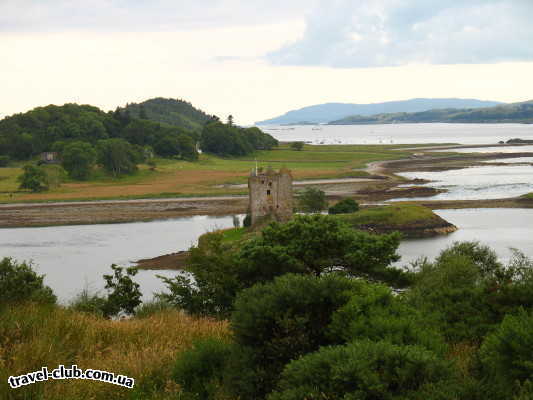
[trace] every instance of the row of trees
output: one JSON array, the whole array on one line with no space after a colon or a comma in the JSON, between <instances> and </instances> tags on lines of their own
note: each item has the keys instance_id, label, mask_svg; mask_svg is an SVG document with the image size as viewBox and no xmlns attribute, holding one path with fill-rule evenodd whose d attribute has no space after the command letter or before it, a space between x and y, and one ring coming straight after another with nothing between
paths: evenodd
<instances>
[{"instance_id":1,"label":"row of trees","mask_svg":"<svg viewBox=\"0 0 533 400\"><path fill-rule=\"evenodd\" d=\"M190 131L174 126L147 120L132 118L127 110L118 110L106 113L95 107L85 105L68 104L61 106L51 106L40 107L23 114L17 114L0 120L0 154L7 155L12 159L21 160L28 159L44 151L54 151L73 141L82 141L94 145L101 140L116 138L124 139L133 145L150 146L157 152L162 149L161 156L180 156L184 158L195 158L196 150L195 144L198 140L198 132Z\"/></svg>"},{"instance_id":2,"label":"row of trees","mask_svg":"<svg viewBox=\"0 0 533 400\"><path fill-rule=\"evenodd\" d=\"M137 163L148 162L152 150L133 145L123 139L113 138L98 141L95 146L83 141L75 141L67 143L59 151L60 157L62 161L62 165L40 165L28 164L23 167L23 172L18 178L21 189L27 189L35 192L44 191L57 186L66 179L67 175L71 178L77 180L85 180L90 177L96 164L100 165L109 175L116 177L134 173L138 170Z\"/></svg>"},{"instance_id":3,"label":"row of trees","mask_svg":"<svg viewBox=\"0 0 533 400\"><path fill-rule=\"evenodd\" d=\"M153 113L161 108L171 114L173 122L185 110L190 131L182 127L165 123L166 119L151 120L144 106L132 106L106 113L95 107L86 105L68 104L61 106L52 105L36 108L26 113L13 115L0 121L0 155L17 160L29 159L45 151L59 151L72 142L85 142L95 146L98 141L110 139L124 139L132 145L151 148L154 153L163 157L175 157L192 161L198 159L197 143L201 144L202 150L209 153L225 156L238 156L248 154L256 150L269 149L277 145L277 141L257 128L241 128L234 125L232 120L225 124L221 123L216 117L210 117L197 109L189 110L192 106L188 103L175 101L171 104L156 102L149 103ZM134 117L129 110L136 110Z\"/></svg>"},{"instance_id":4,"label":"row of trees","mask_svg":"<svg viewBox=\"0 0 533 400\"><path fill-rule=\"evenodd\" d=\"M255 127L247 128L242 128L234 125L232 118L225 124L217 120L213 120L205 125L201 133L200 144L202 151L222 156L243 156L251 153L257 150L269 150L278 145L278 141L271 136L262 132L259 128Z\"/></svg>"}]
</instances>

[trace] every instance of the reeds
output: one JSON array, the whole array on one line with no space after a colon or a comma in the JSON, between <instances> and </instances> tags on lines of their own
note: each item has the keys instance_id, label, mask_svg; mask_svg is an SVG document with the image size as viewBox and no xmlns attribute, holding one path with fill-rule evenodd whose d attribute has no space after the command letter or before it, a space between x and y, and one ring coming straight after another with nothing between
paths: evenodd
<instances>
[{"instance_id":1,"label":"reeds","mask_svg":"<svg viewBox=\"0 0 533 400\"><path fill-rule=\"evenodd\" d=\"M189 347L194 339L202 337L226 337L228 333L227 322L190 317L177 310L162 310L146 317L119 321L108 320L101 317L57 306L46 306L34 304L7 306L0 310L0 399L110 399L133 398L154 399L177 398L179 390L169 379L175 359L180 352ZM55 368L60 364L67 366L75 364L80 368L99 369L135 378L135 389L131 390L107 383L84 380L51 380L12 390L7 383L8 377L38 370L45 366L50 370Z\"/></svg>"}]
</instances>

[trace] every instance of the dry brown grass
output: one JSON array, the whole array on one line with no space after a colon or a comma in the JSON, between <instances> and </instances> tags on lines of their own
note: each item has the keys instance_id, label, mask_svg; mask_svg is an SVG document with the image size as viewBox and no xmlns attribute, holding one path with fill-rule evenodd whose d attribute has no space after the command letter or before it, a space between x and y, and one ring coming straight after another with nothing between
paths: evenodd
<instances>
[{"instance_id":1,"label":"dry brown grass","mask_svg":"<svg viewBox=\"0 0 533 400\"><path fill-rule=\"evenodd\" d=\"M173 363L179 353L190 346L194 339L207 336L228 337L227 323L213 320L192 318L178 311L163 311L147 318L122 321L112 321L55 306L51 307L29 304L0 311L0 399L112 399L129 398L133 391L112 384L85 380L51 380L12 390L7 384L8 376L31 372L46 366L51 370L61 364L68 366L76 364L81 368L101 369L134 378L137 391L144 387L150 387L156 384L163 387L155 398L169 398L177 395L179 390L169 379Z\"/></svg>"}]
</instances>

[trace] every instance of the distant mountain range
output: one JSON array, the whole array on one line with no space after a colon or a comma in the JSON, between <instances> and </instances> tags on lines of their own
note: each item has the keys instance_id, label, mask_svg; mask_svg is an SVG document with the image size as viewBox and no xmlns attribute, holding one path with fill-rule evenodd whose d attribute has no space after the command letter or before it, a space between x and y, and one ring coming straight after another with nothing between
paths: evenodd
<instances>
[{"instance_id":1,"label":"distant mountain range","mask_svg":"<svg viewBox=\"0 0 533 400\"><path fill-rule=\"evenodd\" d=\"M298 110L290 111L281 116L266 120L256 122L257 125L305 124L313 123L311 124L327 123L333 121L341 120L349 116L367 116L379 114L398 113L414 113L437 109L471 109L485 107L489 107L504 104L500 102L471 99L445 98L446 99L433 98L418 98L409 100L367 104L329 103L309 106Z\"/></svg>"},{"instance_id":2,"label":"distant mountain range","mask_svg":"<svg viewBox=\"0 0 533 400\"><path fill-rule=\"evenodd\" d=\"M340 125L365 124L415 123L524 123L533 123L533 100L524 102L508 104L504 104L492 107L459 109L434 109L422 112L408 113L385 113L368 116L360 115L356 115L350 116L330 122L329 124Z\"/></svg>"}]
</instances>

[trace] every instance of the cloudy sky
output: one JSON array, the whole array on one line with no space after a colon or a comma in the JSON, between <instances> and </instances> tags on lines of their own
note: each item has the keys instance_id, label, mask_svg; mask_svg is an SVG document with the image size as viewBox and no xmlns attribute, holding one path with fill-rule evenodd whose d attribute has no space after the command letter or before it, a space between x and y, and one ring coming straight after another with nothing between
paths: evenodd
<instances>
[{"instance_id":1,"label":"cloudy sky","mask_svg":"<svg viewBox=\"0 0 533 400\"><path fill-rule=\"evenodd\" d=\"M278 115L292 109L325 102L367 103L422 97L462 97L509 102L533 99L533 0L270 0L14 0L0 0L0 116L26 111L36 106L69 102L94 104L106 110L158 96L186 99L205 111L224 117L231 113L238 123L246 124Z\"/></svg>"}]
</instances>

